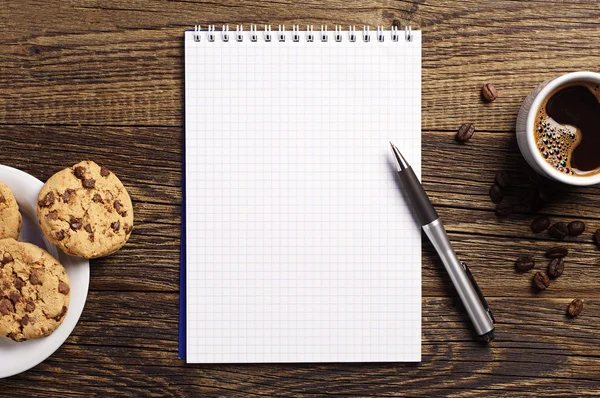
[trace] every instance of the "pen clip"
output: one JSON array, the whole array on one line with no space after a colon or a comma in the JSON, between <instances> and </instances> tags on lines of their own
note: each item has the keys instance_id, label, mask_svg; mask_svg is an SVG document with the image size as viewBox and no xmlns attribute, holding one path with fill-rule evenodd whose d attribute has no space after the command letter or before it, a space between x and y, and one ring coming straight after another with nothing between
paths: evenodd
<instances>
[{"instance_id":1,"label":"pen clip","mask_svg":"<svg viewBox=\"0 0 600 398\"><path fill-rule=\"evenodd\" d=\"M466 272L468 277L477 293L478 297L479 297L480 301L486 310L489 315L492 322L493 323L495 323L495 319L491 310L477 283L476 282L469 268L466 263L462 262L461 264Z\"/></svg>"}]
</instances>

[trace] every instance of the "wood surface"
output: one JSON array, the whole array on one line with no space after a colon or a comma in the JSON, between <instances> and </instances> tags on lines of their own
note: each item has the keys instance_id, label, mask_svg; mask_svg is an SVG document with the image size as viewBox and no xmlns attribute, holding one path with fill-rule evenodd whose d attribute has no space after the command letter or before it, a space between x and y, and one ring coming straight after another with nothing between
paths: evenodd
<instances>
[{"instance_id":1,"label":"wood surface","mask_svg":"<svg viewBox=\"0 0 600 398\"><path fill-rule=\"evenodd\" d=\"M600 394L600 249L592 242L591 233L600 227L600 188L557 188L552 201L539 211L557 221L585 220L587 232L564 243L570 250L564 275L541 294L531 288L532 273L516 274L513 263L519 254L534 254L541 269L545 266L543 252L556 243L544 233L533 235L528 226L535 215L523 205L522 195L528 191L527 166L518 153L513 128L521 101L540 82L567 72L585 69L600 72L600 9L596 1L354 0L319 1L267 0L244 1L164 0L5 0L0 7L0 163L22 169L44 181L61 168L87 158L109 165L128 188L135 204L136 228L129 243L116 255L92 261L90 294L80 322L67 342L43 364L18 376L0 380L1 396L312 396L594 396ZM196 24L252 23L371 25L409 24L423 31L423 182L445 222L460 258L469 263L497 318L497 338L489 347L473 341L468 319L430 244L423 239L423 361L419 364L186 365L177 358L181 179L183 127L183 31ZM487 192L497 170L508 170L514 183L508 198L517 204L515 214L498 220ZM475 138L461 146L452 137L463 122L475 123ZM499 98L489 105L481 102L478 88L487 81L499 88ZM585 300L584 311L577 319L566 318L566 307L575 296Z\"/></svg>"}]
</instances>

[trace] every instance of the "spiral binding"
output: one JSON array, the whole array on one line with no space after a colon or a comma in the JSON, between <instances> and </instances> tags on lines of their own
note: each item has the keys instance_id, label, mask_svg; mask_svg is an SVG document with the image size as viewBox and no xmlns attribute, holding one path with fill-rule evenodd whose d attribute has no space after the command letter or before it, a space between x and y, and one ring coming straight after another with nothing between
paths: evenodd
<instances>
[{"instance_id":1,"label":"spiral binding","mask_svg":"<svg viewBox=\"0 0 600 398\"><path fill-rule=\"evenodd\" d=\"M276 37L278 42L285 42L287 33L285 25L278 25ZM243 25L236 25L234 36L236 42L244 42L244 30ZM299 25L292 25L291 37L293 42L300 42L301 38L301 33ZM319 36L320 42L328 42L329 38L328 25L321 25ZM249 39L252 42L258 42L258 37L257 24L250 24ZM333 36L335 42L342 42L344 39L342 33L342 26L336 24ZM208 25L206 38L210 42L215 42L216 36L215 25ZM313 42L315 37L313 25L306 26L305 36L306 42ZM272 30L271 25L264 25L263 40L266 42L272 42ZM229 42L230 33L229 29L229 25L223 25L220 33L222 42ZM193 40L200 43L203 31L200 25L195 25L193 33ZM377 26L376 40L379 42L384 42L386 37L385 33L386 31L383 26ZM369 25L364 25L362 33L362 40L365 42L371 42L371 34ZM348 30L348 42L356 42L357 38L355 26L351 25ZM392 42L398 42L399 38L398 27L392 26L390 30L390 35ZM411 26L406 26L404 30L404 35L405 41L410 42L413 40L413 36Z\"/></svg>"}]
</instances>

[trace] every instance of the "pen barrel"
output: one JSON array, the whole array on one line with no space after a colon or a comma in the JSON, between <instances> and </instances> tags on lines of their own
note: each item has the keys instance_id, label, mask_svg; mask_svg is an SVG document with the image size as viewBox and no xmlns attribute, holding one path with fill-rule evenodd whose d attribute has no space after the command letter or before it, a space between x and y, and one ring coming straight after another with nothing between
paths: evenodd
<instances>
[{"instance_id":1,"label":"pen barrel","mask_svg":"<svg viewBox=\"0 0 600 398\"><path fill-rule=\"evenodd\" d=\"M410 166L398 173L400 177L406 192L409 197L417 217L421 223L422 226L426 225L438 219L439 217L430 200L413 170Z\"/></svg>"},{"instance_id":2,"label":"pen barrel","mask_svg":"<svg viewBox=\"0 0 600 398\"><path fill-rule=\"evenodd\" d=\"M467 270L458 259L452 247L444 227L440 219L438 219L428 224L423 226L423 229L434 246L442 261L456 289L471 320L478 335L484 335L494 329L492 316L487 307L474 280L470 278Z\"/></svg>"}]
</instances>

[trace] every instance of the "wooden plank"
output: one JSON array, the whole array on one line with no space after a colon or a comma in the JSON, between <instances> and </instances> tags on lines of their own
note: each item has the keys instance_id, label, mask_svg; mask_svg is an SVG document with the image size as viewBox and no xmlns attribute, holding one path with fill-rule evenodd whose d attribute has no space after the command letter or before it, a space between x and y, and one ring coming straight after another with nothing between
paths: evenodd
<instances>
[{"instance_id":1,"label":"wooden plank","mask_svg":"<svg viewBox=\"0 0 600 398\"><path fill-rule=\"evenodd\" d=\"M96 124L159 125L182 126L183 50L182 31L196 24L252 23L322 24L390 26L395 20L424 30L423 63L423 125L425 129L454 130L465 121L472 121L482 130L501 131L513 130L517 112L523 98L538 84L548 79L573 70L598 70L597 58L600 53L600 10L594 0L561 2L468 1L432 0L418 2L404 1L333 1L325 5L313 0L301 4L290 0L273 1L225 2L194 1L174 3L166 0L140 1L118 1L52 0L44 2L11 3L6 10L13 18L5 18L3 36L0 40L0 92L0 123ZM478 90L484 82L494 82L500 91L500 98L492 104L482 104Z\"/></svg>"},{"instance_id":2,"label":"wooden plank","mask_svg":"<svg viewBox=\"0 0 600 398\"><path fill-rule=\"evenodd\" d=\"M488 347L473 341L463 311L447 299L426 299L423 303L423 360L421 364L320 364L204 365L186 365L176 357L178 294L138 293L123 293L117 297L107 292L91 293L82 319L65 345L49 359L34 370L12 378L5 393L34 393L42 391L56 392L66 390L125 394L131 396L142 394L167 396L194 395L283 395L342 394L367 396L398 395L424 396L424 392L470 396L475 393L493 396L521 394L571 395L575 384L578 396L597 394L600 375L599 357L593 353L600 350L596 325L600 312L600 300L587 300L583 314L575 319L567 319L564 312L569 300L543 298L530 300L499 298L489 301L497 309L497 339Z\"/></svg>"}]
</instances>

